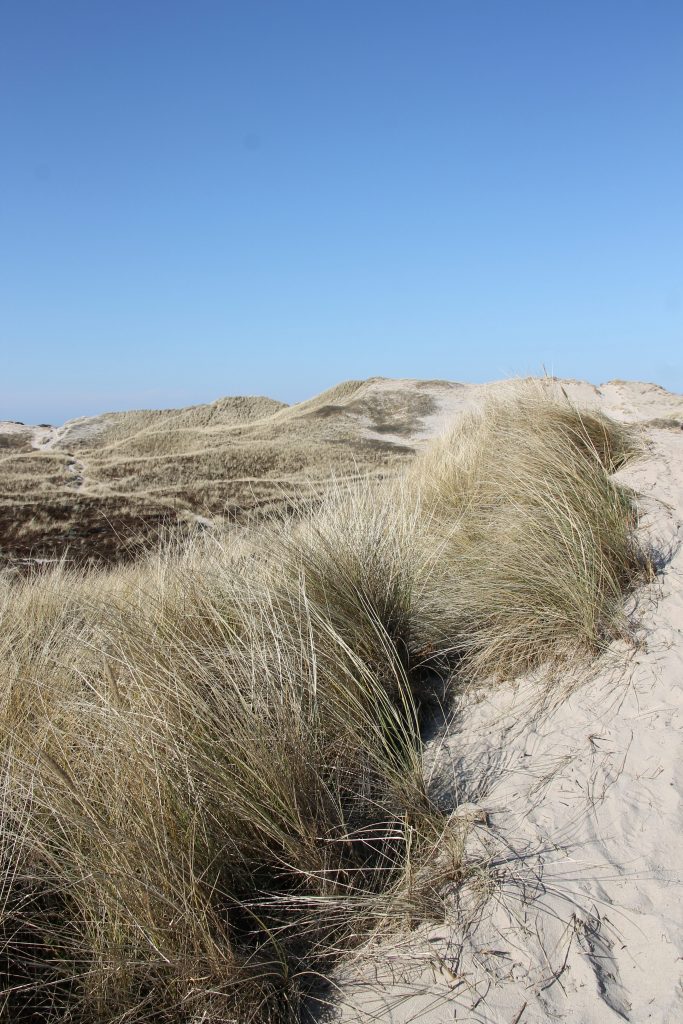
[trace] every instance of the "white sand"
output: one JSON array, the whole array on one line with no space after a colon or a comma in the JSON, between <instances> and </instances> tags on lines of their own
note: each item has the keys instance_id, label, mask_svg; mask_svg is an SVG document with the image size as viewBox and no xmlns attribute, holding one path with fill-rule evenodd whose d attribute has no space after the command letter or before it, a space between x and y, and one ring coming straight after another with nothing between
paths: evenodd
<instances>
[{"instance_id":1,"label":"white sand","mask_svg":"<svg viewBox=\"0 0 683 1024\"><path fill-rule=\"evenodd\" d=\"M475 704L468 697L441 739L432 743L427 758L440 799L452 805L468 799L488 813L488 825L476 825L468 844L472 858L483 864L449 909L446 925L419 929L399 942L386 942L363 955L340 976L341 1020L437 1024L453 1021L505 1024L605 1024L619 1021L671 1023L683 1022L683 926L682 897L683 839L681 698L683 693L683 531L683 430L655 429L650 453L621 476L644 495L645 528L669 558L657 583L638 594L642 642L635 648L616 645L579 687L558 682L552 707L539 707L539 686L532 680L501 686ZM598 389L586 384L566 383L570 397L600 405L612 415L632 421L682 416L683 399L652 385L613 383ZM466 395L454 394L431 425L441 431Z\"/></svg>"}]
</instances>

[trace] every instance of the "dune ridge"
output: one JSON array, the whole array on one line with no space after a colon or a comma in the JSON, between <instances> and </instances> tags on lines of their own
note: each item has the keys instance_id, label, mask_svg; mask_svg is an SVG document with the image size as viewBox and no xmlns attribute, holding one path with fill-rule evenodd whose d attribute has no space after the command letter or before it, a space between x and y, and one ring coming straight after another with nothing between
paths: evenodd
<instances>
[{"instance_id":1,"label":"dune ridge","mask_svg":"<svg viewBox=\"0 0 683 1024\"><path fill-rule=\"evenodd\" d=\"M78 563L107 564L135 557L141 547L153 546L161 533L184 532L195 522L247 522L279 511L288 515L297 499L320 500L332 479L393 476L456 417L494 393L500 384L473 385L444 381L374 379L344 382L309 400L291 406L263 397L223 398L209 404L183 409L111 413L73 420L59 427L22 425L0 420L0 564L30 567L63 558ZM561 381L569 398L636 423L656 419L673 429L683 421L683 399L655 385L615 381L599 387L579 381ZM552 388L554 382L548 377L543 386Z\"/></svg>"}]
</instances>

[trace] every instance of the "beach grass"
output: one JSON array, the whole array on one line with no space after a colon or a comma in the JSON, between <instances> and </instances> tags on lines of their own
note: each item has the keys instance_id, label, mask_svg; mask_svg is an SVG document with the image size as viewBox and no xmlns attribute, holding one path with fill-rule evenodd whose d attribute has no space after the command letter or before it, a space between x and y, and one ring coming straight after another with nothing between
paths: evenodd
<instances>
[{"instance_id":1,"label":"beach grass","mask_svg":"<svg viewBox=\"0 0 683 1024\"><path fill-rule=\"evenodd\" d=\"M338 960L378 930L409 928L423 920L443 919L445 894L467 873L464 829L432 802L422 766L424 711L435 683L492 686L502 679L589 659L630 631L623 598L647 572L647 558L639 546L637 500L612 474L639 451L634 433L598 414L580 411L562 394L520 383L494 397L411 463L398 479L339 484L293 517L219 535L201 533L112 570L84 571L63 564L27 579L8 572L0 579L0 734L2 769L0 1005L7 1021L99 1022L301 1022L335 997L330 980Z\"/></svg>"}]
</instances>

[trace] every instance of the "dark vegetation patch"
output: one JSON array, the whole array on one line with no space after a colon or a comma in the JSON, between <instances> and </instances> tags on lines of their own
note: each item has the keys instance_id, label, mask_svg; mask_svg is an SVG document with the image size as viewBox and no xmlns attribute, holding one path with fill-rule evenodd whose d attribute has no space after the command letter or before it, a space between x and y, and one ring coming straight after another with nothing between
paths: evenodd
<instances>
[{"instance_id":1,"label":"dark vegetation patch","mask_svg":"<svg viewBox=\"0 0 683 1024\"><path fill-rule=\"evenodd\" d=\"M683 420L672 418L653 418L653 419L646 421L644 425L649 428L656 429L663 429L675 431L683 430Z\"/></svg>"},{"instance_id":2,"label":"dark vegetation patch","mask_svg":"<svg viewBox=\"0 0 683 1024\"><path fill-rule=\"evenodd\" d=\"M158 544L159 538L179 529L180 525L177 514L167 506L136 503L127 499L124 504L117 498L97 498L76 495L52 502L0 503L0 565L28 568L39 564L66 559L69 564L80 565L105 566L129 561L151 546Z\"/></svg>"},{"instance_id":3,"label":"dark vegetation patch","mask_svg":"<svg viewBox=\"0 0 683 1024\"><path fill-rule=\"evenodd\" d=\"M303 414L302 418L318 418L325 419L331 417L340 415L345 412L347 407L331 404L321 406Z\"/></svg>"},{"instance_id":4,"label":"dark vegetation patch","mask_svg":"<svg viewBox=\"0 0 683 1024\"><path fill-rule=\"evenodd\" d=\"M454 382L438 379L417 380L414 385L419 390L431 390L435 388L442 388L445 390L462 390L467 386L459 382Z\"/></svg>"},{"instance_id":5,"label":"dark vegetation patch","mask_svg":"<svg viewBox=\"0 0 683 1024\"><path fill-rule=\"evenodd\" d=\"M348 443L361 450L371 450L384 453L389 456L395 456L410 457L415 455L415 448L410 446L396 443L375 438L365 438Z\"/></svg>"},{"instance_id":6,"label":"dark vegetation patch","mask_svg":"<svg viewBox=\"0 0 683 1024\"><path fill-rule=\"evenodd\" d=\"M376 395L372 394L353 399L343 404L326 404L306 413L307 417L323 419L346 416L362 417L369 421L368 428L379 433L394 433L409 436L420 428L422 419L436 411L436 403L433 397L410 390L402 391L385 391ZM419 382L427 386L433 386L433 382Z\"/></svg>"},{"instance_id":7,"label":"dark vegetation patch","mask_svg":"<svg viewBox=\"0 0 683 1024\"><path fill-rule=\"evenodd\" d=\"M412 435L419 428L420 424L418 420L392 420L373 424L371 428L374 432L382 434L395 434L402 435L407 437Z\"/></svg>"},{"instance_id":8,"label":"dark vegetation patch","mask_svg":"<svg viewBox=\"0 0 683 1024\"><path fill-rule=\"evenodd\" d=\"M353 400L346 405L347 410L366 416L370 421L369 428L377 432L402 434L408 436L420 429L423 418L436 412L436 403L432 395L420 394L410 390L385 392L380 395L372 395Z\"/></svg>"},{"instance_id":9,"label":"dark vegetation patch","mask_svg":"<svg viewBox=\"0 0 683 1024\"><path fill-rule=\"evenodd\" d=\"M4 450L24 452L31 451L32 447L29 434L21 432L11 433L0 433L0 450Z\"/></svg>"}]
</instances>

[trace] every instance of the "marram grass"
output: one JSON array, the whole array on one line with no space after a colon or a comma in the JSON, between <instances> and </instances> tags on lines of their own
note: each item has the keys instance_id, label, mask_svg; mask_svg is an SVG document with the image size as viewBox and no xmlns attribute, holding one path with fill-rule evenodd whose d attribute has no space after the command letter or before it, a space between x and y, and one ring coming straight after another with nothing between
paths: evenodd
<instances>
[{"instance_id":1,"label":"marram grass","mask_svg":"<svg viewBox=\"0 0 683 1024\"><path fill-rule=\"evenodd\" d=\"M401 927L443 913L443 895L463 876L463 834L430 800L422 768L421 709L433 671L482 682L592 655L628 630L622 599L643 571L634 496L610 477L637 449L627 429L526 386L490 402L417 460L400 481L337 490L317 509L290 522L170 548L116 571L82 574L62 568L23 581L7 576L0 581L0 740L2 747L1 909L3 942L0 966L4 1020L87 1023L298 1022L331 994L324 982L341 956L376 928Z\"/></svg>"}]
</instances>

